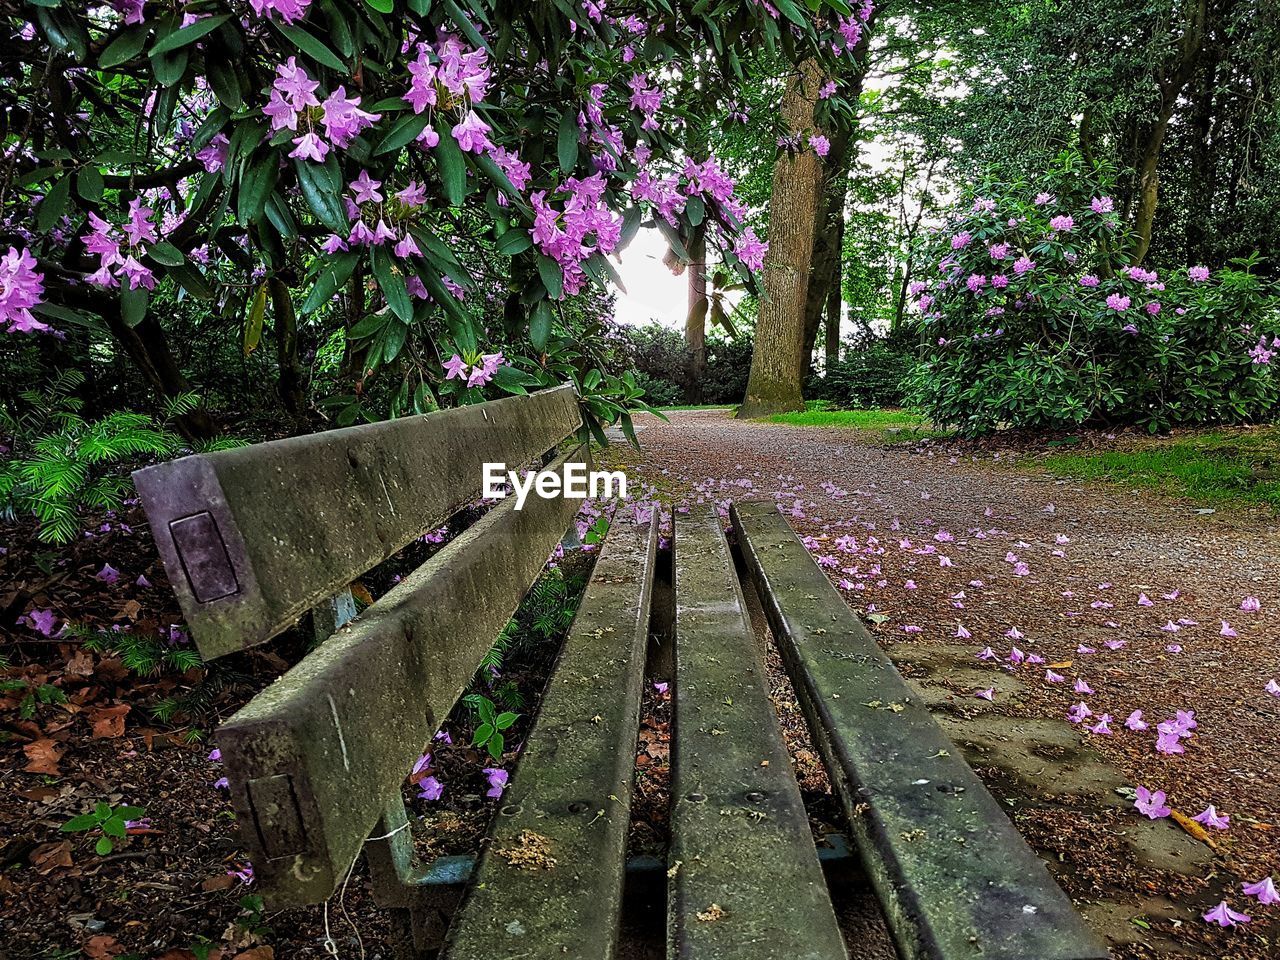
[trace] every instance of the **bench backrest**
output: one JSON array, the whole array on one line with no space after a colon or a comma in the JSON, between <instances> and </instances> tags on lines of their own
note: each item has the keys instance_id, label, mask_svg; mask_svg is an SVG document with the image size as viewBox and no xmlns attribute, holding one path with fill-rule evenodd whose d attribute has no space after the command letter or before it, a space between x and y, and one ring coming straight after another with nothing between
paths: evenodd
<instances>
[{"instance_id":1,"label":"bench backrest","mask_svg":"<svg viewBox=\"0 0 1280 960\"><path fill-rule=\"evenodd\" d=\"M400 789L413 763L465 689L478 665L574 519L579 501L530 497L519 511L508 497L250 702L217 731L244 847L272 907L320 902L334 891L380 818L400 802ZM455 410L193 457L138 472L136 482L168 571L202 653L214 657L264 640L478 496L484 462L524 464L553 448L580 425L575 392L569 386ZM562 471L567 463L589 463L589 449L575 442L545 469Z\"/></svg>"},{"instance_id":2,"label":"bench backrest","mask_svg":"<svg viewBox=\"0 0 1280 960\"><path fill-rule=\"evenodd\" d=\"M167 573L201 654L208 659L260 644L293 624L301 614L329 597L479 496L484 462L526 463L559 443L581 424L573 386L567 385L550 390L444 411L187 457L135 472L134 478Z\"/></svg>"}]
</instances>

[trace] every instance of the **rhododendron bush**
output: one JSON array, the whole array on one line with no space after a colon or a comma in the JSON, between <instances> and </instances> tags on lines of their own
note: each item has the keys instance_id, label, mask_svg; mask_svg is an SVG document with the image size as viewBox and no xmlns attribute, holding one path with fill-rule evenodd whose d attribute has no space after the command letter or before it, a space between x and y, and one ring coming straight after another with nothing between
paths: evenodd
<instances>
[{"instance_id":1,"label":"rhododendron bush","mask_svg":"<svg viewBox=\"0 0 1280 960\"><path fill-rule=\"evenodd\" d=\"M183 317L219 316L223 335L248 355L274 340L279 395L292 414L310 404L311 368L330 362L339 422L474 400L575 378L593 425L618 418L640 396L631 378L603 361L601 322L618 255L643 223L657 224L680 257L690 228L702 226L725 264L751 283L766 246L743 222L746 210L716 157L684 150L686 129L725 115L748 54L765 49L793 63L808 57L829 65L845 54L866 16L839 0L748 2L433 0L198 0L186 3L128 0L94 4L43 0L7 5L5 151L0 173L7 240L0 252L0 329L84 366L103 351L128 356L153 391L174 396L189 387L182 365ZM698 85L682 79L696 60Z\"/></svg>"},{"instance_id":2,"label":"rhododendron bush","mask_svg":"<svg viewBox=\"0 0 1280 960\"><path fill-rule=\"evenodd\" d=\"M1155 431L1179 425L1248 421L1268 417L1280 391L1271 360L1280 347L1280 302L1273 287L1255 274L1256 258L1233 261L1229 268L1212 271L1201 265L1160 265L1131 262L1132 238L1119 219L1105 173L1088 168L1077 155L1066 154L1037 182L985 182L964 194L926 244L927 277L911 285L923 358L911 377L912 394L935 421L975 435L1001 426L1070 427L1086 423L1139 423Z\"/></svg>"}]
</instances>

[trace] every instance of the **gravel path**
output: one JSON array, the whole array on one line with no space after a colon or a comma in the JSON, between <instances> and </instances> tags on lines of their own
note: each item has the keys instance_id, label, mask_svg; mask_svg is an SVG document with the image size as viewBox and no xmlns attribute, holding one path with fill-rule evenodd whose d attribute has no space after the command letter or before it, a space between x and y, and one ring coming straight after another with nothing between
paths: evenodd
<instances>
[{"instance_id":1,"label":"gravel path","mask_svg":"<svg viewBox=\"0 0 1280 960\"><path fill-rule=\"evenodd\" d=\"M1280 905L1262 905L1239 886L1280 872L1280 701L1264 688L1280 671L1278 524L1273 516L1237 510L1202 516L1190 502L1111 487L1089 487L1011 469L999 456L965 449L884 447L857 431L737 422L722 411L693 411L637 420L643 453L617 443L606 457L677 508L698 502L751 498L773 500L832 568L827 570L935 712L1073 898L1122 958L1212 954L1229 958L1276 957ZM1132 809L1136 786L1165 790L1175 816L1151 821ZM1172 738L1180 754L1157 752L1157 724L1177 718L1177 711L1193 711L1196 727ZM1223 899L1254 921L1228 930L1208 925L1200 916ZM1231 818L1228 829L1180 828L1175 815L1196 816L1210 804ZM1125 719L1140 709L1149 729L1126 730ZM1073 726L1067 712L1082 702L1090 716ZM996 660L976 656L990 646ZM974 695L990 688L991 702Z\"/></svg>"}]
</instances>

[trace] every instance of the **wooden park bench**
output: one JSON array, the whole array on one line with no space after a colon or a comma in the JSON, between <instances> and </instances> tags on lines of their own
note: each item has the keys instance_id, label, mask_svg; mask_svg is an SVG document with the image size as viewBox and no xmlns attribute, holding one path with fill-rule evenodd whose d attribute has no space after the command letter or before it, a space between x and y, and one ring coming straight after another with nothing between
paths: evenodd
<instances>
[{"instance_id":1,"label":"wooden park bench","mask_svg":"<svg viewBox=\"0 0 1280 960\"><path fill-rule=\"evenodd\" d=\"M213 658L265 642L313 609L335 632L216 731L244 846L270 908L320 903L336 892L363 851L377 901L392 911L399 956L456 959L614 957L626 874L626 847L657 543L656 520L638 527L619 521L609 533L480 858L417 859L401 792L407 776L575 516L577 501L530 498L519 512L507 497L351 622L343 593L351 582L477 498L484 462L544 463L550 471L589 461L571 386L453 410L189 457L135 474L164 563L201 653ZM904 957L1072 960L1107 956L1052 879L776 511L743 505L731 516L738 542L900 952ZM673 958L844 958L847 954L769 693L762 655L719 517L709 510L680 519L674 532L675 662L671 839L666 865L668 955Z\"/></svg>"}]
</instances>

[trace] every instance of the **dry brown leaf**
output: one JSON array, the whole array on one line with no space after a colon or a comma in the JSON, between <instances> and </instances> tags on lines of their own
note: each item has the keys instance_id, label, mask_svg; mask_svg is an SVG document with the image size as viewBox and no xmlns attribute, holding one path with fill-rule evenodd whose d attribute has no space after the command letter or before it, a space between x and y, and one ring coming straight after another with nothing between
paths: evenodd
<instances>
[{"instance_id":1,"label":"dry brown leaf","mask_svg":"<svg viewBox=\"0 0 1280 960\"><path fill-rule=\"evenodd\" d=\"M273 960L274 956L273 947L262 945L247 950L235 955L234 960Z\"/></svg>"},{"instance_id":2,"label":"dry brown leaf","mask_svg":"<svg viewBox=\"0 0 1280 960\"><path fill-rule=\"evenodd\" d=\"M72 846L69 840L51 842L40 845L32 851L30 859L33 866L41 875L46 875L60 867L69 867L73 865L73 861L71 852Z\"/></svg>"},{"instance_id":3,"label":"dry brown leaf","mask_svg":"<svg viewBox=\"0 0 1280 960\"><path fill-rule=\"evenodd\" d=\"M237 882L237 878L230 874L222 874L207 878L201 884L201 890L205 892L215 892L229 889Z\"/></svg>"},{"instance_id":4,"label":"dry brown leaf","mask_svg":"<svg viewBox=\"0 0 1280 960\"><path fill-rule=\"evenodd\" d=\"M131 708L128 704L117 704L119 705L94 709L90 714L90 718L93 725L92 734L93 739L116 738L123 736L125 728L125 717L129 712Z\"/></svg>"},{"instance_id":5,"label":"dry brown leaf","mask_svg":"<svg viewBox=\"0 0 1280 960\"><path fill-rule=\"evenodd\" d=\"M52 739L40 739L24 746L24 752L29 761L24 769L26 772L54 776L59 776L61 772L58 765L63 753Z\"/></svg>"},{"instance_id":6,"label":"dry brown leaf","mask_svg":"<svg viewBox=\"0 0 1280 960\"><path fill-rule=\"evenodd\" d=\"M112 935L102 934L93 937L86 943L83 949L84 954L93 960L107 960L118 955L123 952L123 948Z\"/></svg>"},{"instance_id":7,"label":"dry brown leaf","mask_svg":"<svg viewBox=\"0 0 1280 960\"><path fill-rule=\"evenodd\" d=\"M76 652L69 660L64 671L69 675L82 678L86 678L92 676L94 672L94 658L89 652L82 649Z\"/></svg>"},{"instance_id":8,"label":"dry brown leaf","mask_svg":"<svg viewBox=\"0 0 1280 960\"><path fill-rule=\"evenodd\" d=\"M1176 809L1171 809L1171 815L1175 822L1194 838L1204 843L1212 849L1217 850L1216 846L1207 831L1198 823Z\"/></svg>"},{"instance_id":9,"label":"dry brown leaf","mask_svg":"<svg viewBox=\"0 0 1280 960\"><path fill-rule=\"evenodd\" d=\"M118 620L122 619L137 620L141 610L141 605L137 600L131 599L121 606L114 619Z\"/></svg>"}]
</instances>

